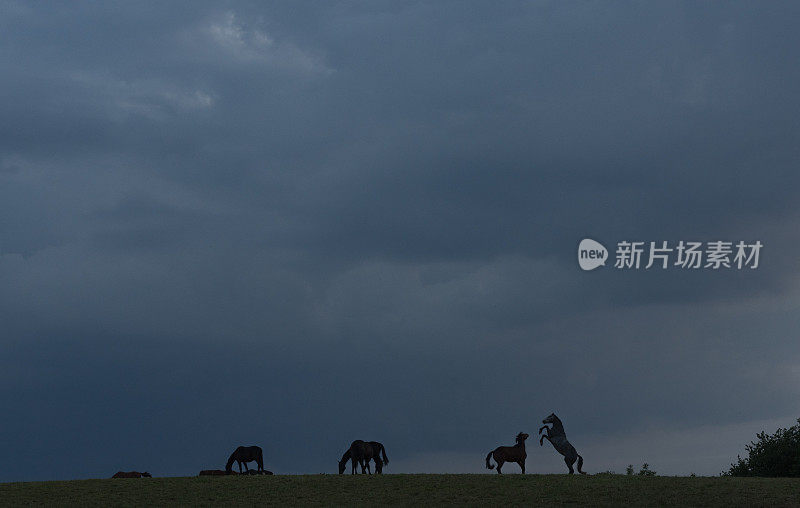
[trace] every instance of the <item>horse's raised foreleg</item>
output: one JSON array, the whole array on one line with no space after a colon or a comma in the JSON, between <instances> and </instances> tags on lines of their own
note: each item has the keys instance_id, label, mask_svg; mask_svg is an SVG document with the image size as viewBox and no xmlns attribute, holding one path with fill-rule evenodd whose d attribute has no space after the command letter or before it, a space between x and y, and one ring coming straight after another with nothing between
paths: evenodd
<instances>
[{"instance_id":1,"label":"horse's raised foreleg","mask_svg":"<svg viewBox=\"0 0 800 508\"><path fill-rule=\"evenodd\" d=\"M546 424L539 429L539 434L541 434L544 429L547 429L549 435L549 428Z\"/></svg>"},{"instance_id":2,"label":"horse's raised foreleg","mask_svg":"<svg viewBox=\"0 0 800 508\"><path fill-rule=\"evenodd\" d=\"M551 439L550 439L549 435L542 435L540 438L540 446L543 446L543 440L546 439L552 443Z\"/></svg>"}]
</instances>

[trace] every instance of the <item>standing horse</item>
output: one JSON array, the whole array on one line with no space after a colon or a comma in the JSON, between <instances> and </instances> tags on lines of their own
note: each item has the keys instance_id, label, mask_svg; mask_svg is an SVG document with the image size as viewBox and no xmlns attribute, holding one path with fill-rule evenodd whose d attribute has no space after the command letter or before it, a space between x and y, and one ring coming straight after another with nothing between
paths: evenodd
<instances>
[{"instance_id":1,"label":"standing horse","mask_svg":"<svg viewBox=\"0 0 800 508\"><path fill-rule=\"evenodd\" d=\"M369 442L365 442L362 440L357 440L352 442L350 447L343 455L338 465L339 474L343 474L346 468L347 460L351 461L352 470L351 474L356 474L356 468L357 464L361 466L362 475L369 471L369 462L374 459L376 464L376 473L381 474L383 465L387 465L389 461L384 447L381 443L373 441Z\"/></svg>"},{"instance_id":2,"label":"standing horse","mask_svg":"<svg viewBox=\"0 0 800 508\"><path fill-rule=\"evenodd\" d=\"M240 472L242 472L242 463L244 463L246 471L250 471L246 463L256 460L259 472L264 470L262 449L257 446L251 446L247 447L243 446L238 446L230 456L225 466L225 470L229 475L232 471L232 465L235 460L238 464Z\"/></svg>"},{"instance_id":3,"label":"standing horse","mask_svg":"<svg viewBox=\"0 0 800 508\"><path fill-rule=\"evenodd\" d=\"M516 437L516 444L513 446L501 446L490 452L486 457L486 465L487 469L493 469L495 466L490 464L490 458L494 458L497 463L497 470L498 474L502 474L501 469L502 465L506 462L516 462L521 468L522 474L525 474L525 462L526 458L525 441L530 435L520 432Z\"/></svg>"},{"instance_id":4,"label":"standing horse","mask_svg":"<svg viewBox=\"0 0 800 508\"><path fill-rule=\"evenodd\" d=\"M583 459L577 452L573 445L567 440L563 425L560 419L552 412L542 423L547 424L552 424L552 427L542 426L539 430L540 435L545 428L548 432L540 437L540 446L544 445L542 441L546 438L560 454L564 456L564 460L569 470L569 474L574 474L573 464L578 460L577 468L579 473L584 474L588 474L582 470Z\"/></svg>"}]
</instances>

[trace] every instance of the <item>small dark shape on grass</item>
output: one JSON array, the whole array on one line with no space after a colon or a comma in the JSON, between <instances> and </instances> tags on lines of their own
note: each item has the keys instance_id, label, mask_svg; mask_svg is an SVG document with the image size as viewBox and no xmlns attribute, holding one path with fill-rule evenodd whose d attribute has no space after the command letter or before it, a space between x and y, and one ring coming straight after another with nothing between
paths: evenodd
<instances>
[{"instance_id":1,"label":"small dark shape on grass","mask_svg":"<svg viewBox=\"0 0 800 508\"><path fill-rule=\"evenodd\" d=\"M201 470L198 476L217 476L234 475L239 474L234 471L227 472L224 470L220 470L216 469L218 470Z\"/></svg>"},{"instance_id":2,"label":"small dark shape on grass","mask_svg":"<svg viewBox=\"0 0 800 508\"><path fill-rule=\"evenodd\" d=\"M133 471L127 472L119 471L112 476L112 478L152 478L151 474L148 472L141 472Z\"/></svg>"},{"instance_id":3,"label":"small dark shape on grass","mask_svg":"<svg viewBox=\"0 0 800 508\"><path fill-rule=\"evenodd\" d=\"M272 475L274 474L270 471L266 470L257 470L253 469L255 470L249 470L245 473L243 474L248 475Z\"/></svg>"}]
</instances>

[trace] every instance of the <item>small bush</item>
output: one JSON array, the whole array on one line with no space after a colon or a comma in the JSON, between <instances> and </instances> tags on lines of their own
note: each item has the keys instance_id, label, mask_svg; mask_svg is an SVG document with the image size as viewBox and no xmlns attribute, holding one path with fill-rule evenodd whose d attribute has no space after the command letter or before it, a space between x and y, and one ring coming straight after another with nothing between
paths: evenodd
<instances>
[{"instance_id":1,"label":"small bush","mask_svg":"<svg viewBox=\"0 0 800 508\"><path fill-rule=\"evenodd\" d=\"M655 476L656 472L649 469L649 465L648 463L644 463L638 473L639 476Z\"/></svg>"},{"instance_id":2,"label":"small bush","mask_svg":"<svg viewBox=\"0 0 800 508\"><path fill-rule=\"evenodd\" d=\"M626 475L652 476L656 476L656 472L649 469L649 463L644 463L637 474L634 467L631 463L626 468Z\"/></svg>"}]
</instances>

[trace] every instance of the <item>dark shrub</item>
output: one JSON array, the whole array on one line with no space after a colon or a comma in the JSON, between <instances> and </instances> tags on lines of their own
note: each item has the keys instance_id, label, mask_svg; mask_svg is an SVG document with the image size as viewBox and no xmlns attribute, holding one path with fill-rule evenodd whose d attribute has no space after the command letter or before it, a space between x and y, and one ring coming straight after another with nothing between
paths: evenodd
<instances>
[{"instance_id":1,"label":"dark shrub","mask_svg":"<svg viewBox=\"0 0 800 508\"><path fill-rule=\"evenodd\" d=\"M773 477L800 477L800 418L798 424L786 429L779 428L772 436L762 432L756 435L757 439L745 447L748 455L744 460L738 455L736 463L731 464L729 471L723 472L723 476L750 476Z\"/></svg>"},{"instance_id":2,"label":"dark shrub","mask_svg":"<svg viewBox=\"0 0 800 508\"><path fill-rule=\"evenodd\" d=\"M644 463L638 473L638 475L643 476L655 476L657 472L650 470L649 465L648 463Z\"/></svg>"}]
</instances>

